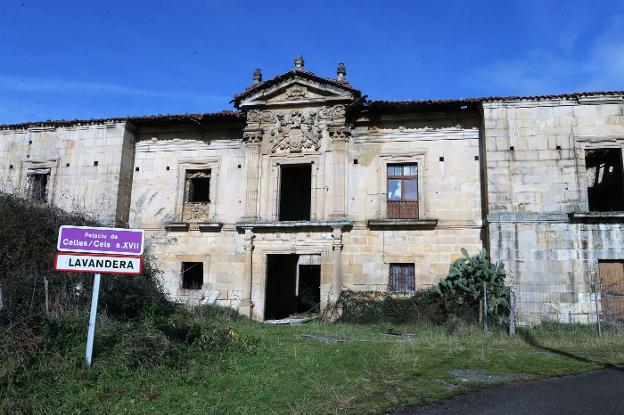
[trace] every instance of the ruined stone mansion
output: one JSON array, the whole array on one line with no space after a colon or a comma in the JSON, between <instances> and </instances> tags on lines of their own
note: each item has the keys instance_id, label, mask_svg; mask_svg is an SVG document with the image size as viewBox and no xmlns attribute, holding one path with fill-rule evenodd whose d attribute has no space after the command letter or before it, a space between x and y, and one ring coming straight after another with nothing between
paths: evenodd
<instances>
[{"instance_id":1,"label":"ruined stone mansion","mask_svg":"<svg viewBox=\"0 0 624 415\"><path fill-rule=\"evenodd\" d=\"M556 320L590 321L596 312L592 284L606 280L624 283L624 182L622 152L624 145L624 91L524 97L397 101L372 101L347 81L345 66L339 64L336 78L324 78L307 71L300 56L293 69L266 81L257 69L251 85L233 98L234 111L67 121L49 121L0 126L0 183L3 191L24 192L35 200L94 215L105 224L145 229L150 253L157 259L166 288L173 298L194 303L216 303L231 306L258 320L279 318L332 302L341 289L410 292L438 283L463 247L473 254L485 246L495 260L502 260L519 295L519 316L522 323ZM606 312L610 306L603 301L598 305Z\"/></svg>"}]
</instances>

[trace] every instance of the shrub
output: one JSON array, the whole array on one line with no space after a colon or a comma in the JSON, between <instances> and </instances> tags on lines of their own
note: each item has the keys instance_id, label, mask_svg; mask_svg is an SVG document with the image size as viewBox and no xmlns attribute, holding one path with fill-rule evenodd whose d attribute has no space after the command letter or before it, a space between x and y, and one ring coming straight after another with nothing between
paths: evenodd
<instances>
[{"instance_id":1,"label":"shrub","mask_svg":"<svg viewBox=\"0 0 624 415\"><path fill-rule=\"evenodd\" d=\"M110 349L109 358L115 359L116 363L120 364L130 369L143 368L150 368L158 366L177 364L179 360L180 349L161 331L149 324L132 323L124 330L119 335L119 341Z\"/></svg>"},{"instance_id":2,"label":"shrub","mask_svg":"<svg viewBox=\"0 0 624 415\"><path fill-rule=\"evenodd\" d=\"M471 310L478 310L479 301L484 298L484 285L487 293L488 312L500 313L508 307L509 289L505 285L505 274L504 265L500 262L495 264L491 262L489 255L484 248L478 254L471 257L466 250L462 248L463 257L456 260L450 267L448 277L438 284L437 289L449 311L458 309Z\"/></svg>"},{"instance_id":3,"label":"shrub","mask_svg":"<svg viewBox=\"0 0 624 415\"><path fill-rule=\"evenodd\" d=\"M68 213L49 205L35 204L24 198L0 192L0 271L0 288L2 292L4 307L0 312L0 323L26 323L30 320L46 314L45 303L45 280L48 284L49 307L51 314L60 314L72 309L89 309L93 276L85 273L57 273L52 269L59 227L63 225L102 226L95 221L83 215ZM172 312L174 306L167 298L159 282L157 272L148 253L144 257L144 272L139 276L127 276L105 275L102 279L99 304L100 311L124 320L142 319L155 314L166 314Z\"/></svg>"},{"instance_id":4,"label":"shrub","mask_svg":"<svg viewBox=\"0 0 624 415\"><path fill-rule=\"evenodd\" d=\"M446 320L446 315L441 298L434 289L419 290L408 296L399 296L393 293L383 292L359 292L347 290L343 290L336 304L341 310L340 321L352 323L372 323L389 322L394 324L425 323L439 324Z\"/></svg>"}]
</instances>

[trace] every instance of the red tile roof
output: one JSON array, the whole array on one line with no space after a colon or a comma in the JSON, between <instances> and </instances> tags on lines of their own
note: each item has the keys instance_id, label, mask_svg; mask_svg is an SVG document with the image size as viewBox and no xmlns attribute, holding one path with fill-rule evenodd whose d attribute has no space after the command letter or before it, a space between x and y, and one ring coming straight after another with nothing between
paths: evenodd
<instances>
[{"instance_id":1,"label":"red tile roof","mask_svg":"<svg viewBox=\"0 0 624 415\"><path fill-rule=\"evenodd\" d=\"M108 122L124 122L128 121L138 125L152 123L178 123L188 121L195 122L210 121L215 120L232 121L241 120L246 117L243 113L236 111L226 111L211 113L181 114L166 114L139 116L87 119L61 120L51 120L0 125L0 130L13 130L26 129L36 127L62 127L78 125L91 125L100 124Z\"/></svg>"},{"instance_id":2,"label":"red tile roof","mask_svg":"<svg viewBox=\"0 0 624 415\"><path fill-rule=\"evenodd\" d=\"M533 96L495 96L476 98L461 98L418 100L366 100L365 104L370 111L393 111L404 112L415 111L426 108L436 107L441 108L484 103L485 102L508 102L528 100L539 100L559 99L574 100L585 97L598 96L624 96L624 91L599 91L595 92L579 92L566 94ZM77 125L88 125L101 124L107 122L124 122L128 121L138 125L153 124L159 123L164 124L191 122L199 123L209 121L239 121L245 119L245 112L224 110L220 112L188 114L170 114L120 117L89 119L61 120L52 120L0 125L0 130L17 130L35 127L63 127ZM293 70L272 79L253 86L236 97L241 97L261 86L270 83L276 83L286 75L294 72L308 76L318 77L310 72ZM334 83L359 95L359 91L347 84L324 78L320 78L328 82Z\"/></svg>"}]
</instances>

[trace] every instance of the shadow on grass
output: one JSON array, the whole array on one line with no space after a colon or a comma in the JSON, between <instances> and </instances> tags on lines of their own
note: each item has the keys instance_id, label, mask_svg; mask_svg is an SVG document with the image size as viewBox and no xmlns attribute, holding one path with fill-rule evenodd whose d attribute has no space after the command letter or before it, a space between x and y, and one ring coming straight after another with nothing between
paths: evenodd
<instances>
[{"instance_id":1,"label":"shadow on grass","mask_svg":"<svg viewBox=\"0 0 624 415\"><path fill-rule=\"evenodd\" d=\"M517 332L524 341L531 346L538 348L542 350L579 361L587 363L599 364L603 366L603 368L608 369L624 372L624 367L617 366L609 363L594 360L565 351L545 346L540 344L529 330L524 328L522 329L518 329Z\"/></svg>"}]
</instances>

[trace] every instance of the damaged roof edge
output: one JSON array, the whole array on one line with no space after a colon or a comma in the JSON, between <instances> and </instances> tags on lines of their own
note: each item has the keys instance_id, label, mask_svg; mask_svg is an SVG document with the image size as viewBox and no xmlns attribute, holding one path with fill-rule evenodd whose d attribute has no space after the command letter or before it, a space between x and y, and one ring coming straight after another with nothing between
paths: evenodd
<instances>
[{"instance_id":1,"label":"damaged roof edge","mask_svg":"<svg viewBox=\"0 0 624 415\"><path fill-rule=\"evenodd\" d=\"M25 130L30 128L61 127L66 127L78 125L94 125L107 123L130 122L137 125L161 123L176 123L189 122L199 123L205 121L238 121L245 118L245 114L241 112L225 110L220 112L208 113L163 114L153 115L102 118L86 119L64 120L51 120L0 125L0 130Z\"/></svg>"},{"instance_id":2,"label":"damaged roof edge","mask_svg":"<svg viewBox=\"0 0 624 415\"><path fill-rule=\"evenodd\" d=\"M367 100L361 103L371 111L377 111L382 112L391 110L401 112L417 111L424 108L436 107L443 108L458 105L472 105L493 102L536 101L559 99L564 100L579 100L583 98L606 96L619 96L624 98L624 91L597 91L595 92L582 92L554 95L528 96L495 96L476 98L436 99L420 100ZM51 120L0 125L0 130L25 130L30 128L63 127L78 125L91 125L121 122L131 122L138 125L145 124L194 122L198 123L208 121L237 121L244 120L246 116L244 112L238 111L225 110L218 112L209 113L181 114L170 114L86 119L64 120ZM361 97L356 101L361 101L365 97Z\"/></svg>"},{"instance_id":3,"label":"damaged roof edge","mask_svg":"<svg viewBox=\"0 0 624 415\"><path fill-rule=\"evenodd\" d=\"M564 100L577 100L588 97L611 96L624 96L624 91L597 91L593 92L580 92L551 95L519 96L494 96L474 98L429 99L427 100L369 100L367 104L370 110L384 110L388 109L397 110L416 110L423 107L432 106L444 106L463 105L478 104L494 102L536 101L555 100L553 99Z\"/></svg>"}]
</instances>

